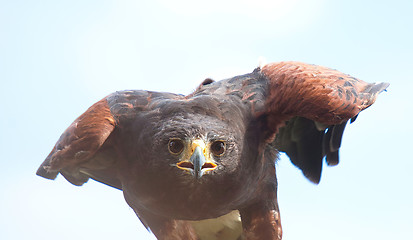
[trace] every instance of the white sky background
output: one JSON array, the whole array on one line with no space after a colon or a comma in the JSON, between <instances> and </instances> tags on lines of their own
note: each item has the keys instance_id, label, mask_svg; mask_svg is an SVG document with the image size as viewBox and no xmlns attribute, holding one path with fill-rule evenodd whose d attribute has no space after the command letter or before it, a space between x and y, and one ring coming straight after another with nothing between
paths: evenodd
<instances>
[{"instance_id":1,"label":"white sky background","mask_svg":"<svg viewBox=\"0 0 413 240\"><path fill-rule=\"evenodd\" d=\"M258 58L265 57L268 62L294 60L323 65L334 68L369 82L391 82L388 92L381 94L375 105L361 114L355 123L346 127L339 166L331 168L325 166L321 182L318 186L311 184L284 156L278 164L279 200L285 239L412 239L411 227L413 211L412 177L413 159L411 152L413 128L409 121L413 118L411 94L413 61L413 1L406 1L280 1L166 1L18 1L0 0L0 161L2 172L0 176L0 239L150 239L149 235L124 200L120 191L92 181L81 187L75 187L60 177L54 182L35 176L35 171L50 151L60 135L73 120L95 102L112 92L125 89L143 89L188 94L206 77L219 79L249 72L258 66Z\"/></svg>"}]
</instances>

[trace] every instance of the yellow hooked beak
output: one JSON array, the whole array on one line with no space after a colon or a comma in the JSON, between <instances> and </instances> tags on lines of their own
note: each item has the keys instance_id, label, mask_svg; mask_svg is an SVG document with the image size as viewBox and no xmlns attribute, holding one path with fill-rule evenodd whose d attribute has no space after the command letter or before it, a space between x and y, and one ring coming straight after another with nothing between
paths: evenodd
<instances>
[{"instance_id":1,"label":"yellow hooked beak","mask_svg":"<svg viewBox=\"0 0 413 240\"><path fill-rule=\"evenodd\" d=\"M213 170L218 166L214 162L210 157L210 155L208 147L203 140L197 139L192 141L184 154L182 155L184 160L175 165L179 168L191 172L196 179L199 179L205 172Z\"/></svg>"}]
</instances>

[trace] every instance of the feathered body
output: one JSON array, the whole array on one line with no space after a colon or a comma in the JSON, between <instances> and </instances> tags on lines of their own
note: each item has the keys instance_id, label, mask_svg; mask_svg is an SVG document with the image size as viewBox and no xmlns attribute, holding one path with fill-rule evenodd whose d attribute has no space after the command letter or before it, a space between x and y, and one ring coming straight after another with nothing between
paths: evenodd
<instances>
[{"instance_id":1,"label":"feathered body","mask_svg":"<svg viewBox=\"0 0 413 240\"><path fill-rule=\"evenodd\" d=\"M126 200L144 224L160 239L238 239L242 236L246 239L281 239L282 233L277 198L277 184L275 167L278 151L285 151L296 166L300 168L308 179L316 183L320 181L322 160L325 156L330 165L338 164L338 151L346 122L356 117L358 113L372 104L378 94L386 88L388 84L370 84L328 68L294 62L284 62L267 65L250 73L216 82L206 79L192 94L185 96L176 94L145 91L122 91L111 94L92 106L65 131L36 174L53 179L60 173L73 184L81 185L91 178L122 190Z\"/></svg>"}]
</instances>

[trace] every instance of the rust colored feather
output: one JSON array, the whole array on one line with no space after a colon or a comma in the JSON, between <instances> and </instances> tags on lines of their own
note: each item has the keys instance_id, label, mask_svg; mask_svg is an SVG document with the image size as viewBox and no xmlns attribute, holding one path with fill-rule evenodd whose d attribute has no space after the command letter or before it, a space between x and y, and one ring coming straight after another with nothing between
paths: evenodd
<instances>
[{"instance_id":1,"label":"rust colored feather","mask_svg":"<svg viewBox=\"0 0 413 240\"><path fill-rule=\"evenodd\" d=\"M269 81L269 86L265 112L266 120L266 127L270 130L267 141L272 143L275 148L282 152L286 152L293 164L300 168L305 176L314 183L318 184L321 177L323 157L331 167L339 163L339 150L343 133L346 123L350 119L354 120L361 111L373 104L378 94L387 88L388 83L368 83L329 68L297 62L282 62L265 65L261 71Z\"/></svg>"},{"instance_id":2,"label":"rust colored feather","mask_svg":"<svg viewBox=\"0 0 413 240\"><path fill-rule=\"evenodd\" d=\"M266 239L281 240L282 238L282 230L280 216L277 206L276 208L273 204L260 203L251 206L247 208L240 211L242 219L242 225L244 230L243 235L243 239L256 240Z\"/></svg>"},{"instance_id":3,"label":"rust colored feather","mask_svg":"<svg viewBox=\"0 0 413 240\"><path fill-rule=\"evenodd\" d=\"M378 94L387 88L388 83L371 84L329 68L297 62L282 62L278 63L270 64L264 66L261 71L269 80L269 96L267 100L267 113L277 118L284 117L282 120L288 119L292 116L300 116L329 125L339 124L347 120L356 116L359 112L373 104Z\"/></svg>"},{"instance_id":4,"label":"rust colored feather","mask_svg":"<svg viewBox=\"0 0 413 240\"><path fill-rule=\"evenodd\" d=\"M60 170L64 168L78 168L79 164L87 162L104 143L115 127L116 122L111 113L107 102L106 98L91 106L88 110L76 119L66 130L59 139L51 152L39 168L36 174L53 180L55 178ZM77 182L74 178L73 181Z\"/></svg>"}]
</instances>

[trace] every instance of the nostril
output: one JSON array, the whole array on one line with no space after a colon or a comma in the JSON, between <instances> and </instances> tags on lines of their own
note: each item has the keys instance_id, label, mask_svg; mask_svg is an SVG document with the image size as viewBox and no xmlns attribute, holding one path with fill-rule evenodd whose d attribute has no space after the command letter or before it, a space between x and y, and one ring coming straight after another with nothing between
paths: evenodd
<instances>
[{"instance_id":1,"label":"nostril","mask_svg":"<svg viewBox=\"0 0 413 240\"><path fill-rule=\"evenodd\" d=\"M202 165L201 169L205 169L205 168L209 169L213 170L212 169L216 168L217 165L213 163L208 162L208 163L203 164L203 167Z\"/></svg>"},{"instance_id":2,"label":"nostril","mask_svg":"<svg viewBox=\"0 0 413 240\"><path fill-rule=\"evenodd\" d=\"M185 168L194 169L194 165L190 162L181 162L177 163L177 166L183 168Z\"/></svg>"}]
</instances>

